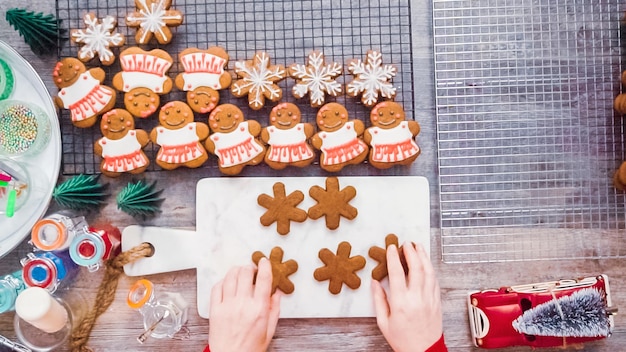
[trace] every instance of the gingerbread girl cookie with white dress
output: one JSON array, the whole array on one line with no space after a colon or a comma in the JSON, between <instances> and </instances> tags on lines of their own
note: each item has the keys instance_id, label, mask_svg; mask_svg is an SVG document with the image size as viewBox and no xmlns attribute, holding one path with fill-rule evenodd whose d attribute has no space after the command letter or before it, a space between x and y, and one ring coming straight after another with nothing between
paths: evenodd
<instances>
[{"instance_id":1,"label":"gingerbread girl cookie with white dress","mask_svg":"<svg viewBox=\"0 0 626 352\"><path fill-rule=\"evenodd\" d=\"M406 121L404 109L399 103L388 101L377 104L372 110L370 116L372 126L366 129L364 136L364 140L371 148L368 160L375 167L381 169L386 169L396 165L409 165L420 155L420 149L413 138L420 132L420 125L415 121Z\"/></svg>"},{"instance_id":2,"label":"gingerbread girl cookie with white dress","mask_svg":"<svg viewBox=\"0 0 626 352\"><path fill-rule=\"evenodd\" d=\"M318 126L319 132L314 135L311 139L311 145L322 152L320 158L320 167L325 170L331 172L337 172L347 165L354 164L358 164L364 161L367 156L368 151L368 147L361 138L365 128L363 123L359 120L348 120L348 113L344 106L338 103L328 103L319 110L316 121Z\"/></svg>"},{"instance_id":3,"label":"gingerbread girl cookie with white dress","mask_svg":"<svg viewBox=\"0 0 626 352\"><path fill-rule=\"evenodd\" d=\"M142 149L149 143L149 136L144 130L136 129L133 117L129 112L123 109L113 109L102 116L100 127L104 137L100 138L94 145L94 153L103 159L100 166L101 173L110 177L117 177L125 172L136 174L144 172L150 163Z\"/></svg>"},{"instance_id":4,"label":"gingerbread girl cookie with white dress","mask_svg":"<svg viewBox=\"0 0 626 352\"><path fill-rule=\"evenodd\" d=\"M194 122L194 115L192 110L186 103L179 101L173 101L164 105L159 112L159 121L160 125L154 128L150 134L150 140L161 147L156 155L156 163L164 169L171 170L183 166L190 168L195 168L199 167L208 159L208 155L201 143L209 136L209 129L206 124L199 122Z\"/></svg>"},{"instance_id":5,"label":"gingerbread girl cookie with white dress","mask_svg":"<svg viewBox=\"0 0 626 352\"><path fill-rule=\"evenodd\" d=\"M225 70L229 57L225 50L219 47L212 47L206 50L202 50L195 48L189 48L182 51L179 55L179 60L185 72L179 74L175 80L175 85L179 90L187 92L187 102L194 111L198 113L207 113L214 109L219 102L219 91L230 86L232 79L231 75Z\"/></svg>"},{"instance_id":6,"label":"gingerbread girl cookie with white dress","mask_svg":"<svg viewBox=\"0 0 626 352\"><path fill-rule=\"evenodd\" d=\"M240 173L246 165L256 165L263 161L266 151L265 147L257 138L261 132L261 125L257 122L253 120L245 120L242 111L236 106L232 104L223 104L216 107L211 113L209 117L209 126L212 133L206 141L205 146L208 151L218 157L219 161L219 170L226 175L236 175Z\"/></svg>"},{"instance_id":7,"label":"gingerbread girl cookie with white dress","mask_svg":"<svg viewBox=\"0 0 626 352\"><path fill-rule=\"evenodd\" d=\"M283 169L287 166L305 167L312 163L315 155L311 146L309 145L308 140L314 133L314 128L310 123L301 123L301 113L299 109L295 104L289 103L281 103L273 108L270 113L270 126L263 128L261 134L261 140L268 145L267 152L265 156L265 163L272 168L278 170Z\"/></svg>"},{"instance_id":8,"label":"gingerbread girl cookie with white dress","mask_svg":"<svg viewBox=\"0 0 626 352\"><path fill-rule=\"evenodd\" d=\"M54 100L57 106L61 108L70 109L72 123L77 127L84 128L93 126L97 121L98 116L114 108L116 95L114 90L107 86L101 84L105 78L105 73L103 69L99 68L92 68L87 70L84 64L79 60L75 58L64 58L56 64L53 74L53 80L55 85L60 89Z\"/></svg>"},{"instance_id":9,"label":"gingerbread girl cookie with white dress","mask_svg":"<svg viewBox=\"0 0 626 352\"><path fill-rule=\"evenodd\" d=\"M117 73L113 78L113 86L118 90L124 92L124 103L125 107L133 116L141 118L146 118L156 112L160 104L160 95L169 93L173 86L172 79L166 74L174 62L172 58L166 51L159 49L154 49L148 52L136 47L132 47L123 51L119 56L122 71Z\"/></svg>"}]
</instances>

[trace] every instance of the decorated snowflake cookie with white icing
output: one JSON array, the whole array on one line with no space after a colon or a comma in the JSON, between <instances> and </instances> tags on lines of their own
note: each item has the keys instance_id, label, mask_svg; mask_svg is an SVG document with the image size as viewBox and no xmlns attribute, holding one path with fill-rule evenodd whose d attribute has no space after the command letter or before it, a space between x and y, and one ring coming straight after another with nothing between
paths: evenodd
<instances>
[{"instance_id":1,"label":"decorated snowflake cookie with white icing","mask_svg":"<svg viewBox=\"0 0 626 352\"><path fill-rule=\"evenodd\" d=\"M383 65L382 57L382 53L375 51L368 51L366 57L365 61L352 59L348 63L348 71L356 77L346 86L346 92L349 96L356 97L360 94L362 103L368 107L373 107L378 101L379 95L385 98L392 99L396 94L396 88L389 82L397 74L397 69L392 65Z\"/></svg>"},{"instance_id":2,"label":"decorated snowflake cookie with white icing","mask_svg":"<svg viewBox=\"0 0 626 352\"><path fill-rule=\"evenodd\" d=\"M337 97L342 91L341 84L335 80L342 72L342 65L338 63L334 63L326 64L324 54L317 51L313 51L308 56L307 65L294 64L289 67L289 75L296 80L296 85L292 88L293 95L297 98L303 98L306 94L310 94L310 102L312 107L321 107L325 102L325 98L326 94Z\"/></svg>"},{"instance_id":3,"label":"decorated snowflake cookie with white icing","mask_svg":"<svg viewBox=\"0 0 626 352\"><path fill-rule=\"evenodd\" d=\"M270 65L270 58L268 54L264 52L256 53L252 60L235 62L235 73L242 78L232 83L231 90L232 94L237 97L242 97L248 94L249 107L254 110L259 110L264 106L266 98L273 102L278 101L282 98L282 89L275 84L286 77L286 71L283 65Z\"/></svg>"},{"instance_id":4,"label":"decorated snowflake cookie with white icing","mask_svg":"<svg viewBox=\"0 0 626 352\"><path fill-rule=\"evenodd\" d=\"M82 45L78 53L78 57L81 61L86 62L92 59L97 55L103 65L110 65L115 61L115 56L110 47L120 47L125 43L125 39L123 35L119 33L113 33L116 26L116 22L115 18L111 16L107 16L101 20L96 17L94 13L87 13L84 17L85 29L71 31L71 38L73 42Z\"/></svg>"},{"instance_id":5,"label":"decorated snowflake cookie with white icing","mask_svg":"<svg viewBox=\"0 0 626 352\"><path fill-rule=\"evenodd\" d=\"M170 27L175 27L183 23L183 14L179 11L170 9L172 0L135 0L137 11L129 14L126 18L126 22L129 27L134 27L138 28L137 33L135 37L137 44L148 44L154 35L159 44L167 44L172 40L173 36Z\"/></svg>"}]
</instances>

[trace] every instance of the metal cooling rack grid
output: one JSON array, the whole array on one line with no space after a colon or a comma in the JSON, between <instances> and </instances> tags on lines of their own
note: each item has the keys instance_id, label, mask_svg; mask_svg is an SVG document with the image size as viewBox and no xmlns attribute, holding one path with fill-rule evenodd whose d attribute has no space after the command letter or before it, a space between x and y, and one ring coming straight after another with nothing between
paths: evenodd
<instances>
[{"instance_id":1,"label":"metal cooling rack grid","mask_svg":"<svg viewBox=\"0 0 626 352\"><path fill-rule=\"evenodd\" d=\"M250 59L255 52L263 50L268 52L273 63L287 65L304 62L308 53L315 49L324 52L326 59L345 64L351 58L364 58L366 50L375 49L382 51L384 62L396 65L399 74L392 81L398 92L395 100L402 103L407 116L413 116L413 75L411 44L410 0L374 0L370 1L336 0L293 1L289 0L240 0L232 1L174 0L171 8L184 12L184 23L173 30L174 38L170 44L163 46L155 45L141 47L147 50L159 47L169 52L175 61L168 75L173 78L179 73L177 53L188 47L205 48L216 45L226 49L230 57L228 68L231 72L235 61ZM117 17L118 31L127 37L124 48L135 45L136 30L125 25L125 16L136 8L133 0L57 0L57 14L66 30L84 28L83 15L93 11L99 18L109 15ZM78 129L71 124L68 111L62 110L60 114L63 144L63 175L83 173L91 174L99 172L99 158L93 155L93 144L101 135L98 125L88 129ZM229 90L220 91L220 103L234 103L242 109L247 119L255 119L265 126L272 104L268 103L264 109L255 112L247 107L247 99L233 97ZM307 100L296 100L291 93L293 79L285 79L279 85L283 90L283 101L296 103L302 111L303 121L315 124L316 109L310 107ZM369 111L357 99L341 96L335 100L347 106L351 118L362 119L369 127ZM67 42L59 51L59 57L76 57L78 46ZM219 176L216 159L212 156L202 168L206 170L206 176ZM104 67L106 74L105 84L110 86L112 77L121 70L117 59L111 67ZM156 119L152 117L145 120L136 118L137 127L149 131L156 125ZM162 103L173 100L185 100L185 95L174 88L173 92L161 97ZM363 166L350 172L363 173L378 173L372 167ZM262 176L273 171L260 166L254 168L256 175ZM353 78L345 72L338 80L344 85ZM150 146L145 152L152 161L157 150ZM206 116L196 115L196 121L206 121ZM153 162L149 171L160 171ZM122 107L121 93L115 107Z\"/></svg>"},{"instance_id":2,"label":"metal cooling rack grid","mask_svg":"<svg viewBox=\"0 0 626 352\"><path fill-rule=\"evenodd\" d=\"M624 157L623 121L613 114L612 100L619 91L620 63L620 21L625 7L616 0L433 0L433 17L442 243L442 257L445 262L477 262L604 257L620 257L626 255L623 238L624 220L624 197L612 188L612 174Z\"/></svg>"}]
</instances>

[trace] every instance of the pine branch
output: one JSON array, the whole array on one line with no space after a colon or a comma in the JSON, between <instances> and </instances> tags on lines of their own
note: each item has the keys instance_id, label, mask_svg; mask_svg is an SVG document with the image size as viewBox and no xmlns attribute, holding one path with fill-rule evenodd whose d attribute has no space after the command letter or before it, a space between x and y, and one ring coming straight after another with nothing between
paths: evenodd
<instances>
[{"instance_id":1,"label":"pine branch","mask_svg":"<svg viewBox=\"0 0 626 352\"><path fill-rule=\"evenodd\" d=\"M76 210L91 210L103 204L105 199L109 194L105 192L107 185L98 184L99 175L87 175L81 174L71 178L56 186L53 191L52 196L56 203L65 208Z\"/></svg>"},{"instance_id":2,"label":"pine branch","mask_svg":"<svg viewBox=\"0 0 626 352\"><path fill-rule=\"evenodd\" d=\"M141 216L146 217L155 215L156 213L160 211L160 206L164 199L159 197L163 190L155 190L156 181L151 184L144 183L143 181L139 180L139 181L129 183L118 195L116 199L118 209L119 209L134 217Z\"/></svg>"},{"instance_id":3,"label":"pine branch","mask_svg":"<svg viewBox=\"0 0 626 352\"><path fill-rule=\"evenodd\" d=\"M42 12L36 13L25 9L13 8L6 11L6 19L21 35L34 53L38 55L50 54L54 53L60 42L67 39L64 35L67 30L60 28L60 20L58 20L51 14L44 15Z\"/></svg>"}]
</instances>

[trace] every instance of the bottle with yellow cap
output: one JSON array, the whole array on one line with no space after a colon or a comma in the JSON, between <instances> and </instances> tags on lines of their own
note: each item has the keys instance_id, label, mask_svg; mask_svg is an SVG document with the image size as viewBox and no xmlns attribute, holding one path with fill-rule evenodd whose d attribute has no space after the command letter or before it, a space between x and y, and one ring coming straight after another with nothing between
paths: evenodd
<instances>
[{"instance_id":1,"label":"bottle with yellow cap","mask_svg":"<svg viewBox=\"0 0 626 352\"><path fill-rule=\"evenodd\" d=\"M140 312L143 318L144 332L137 340L142 343L150 336L157 338L172 338L183 326L187 322L188 304L180 293L170 292L155 293L154 286L149 280L141 279L136 282L131 288L128 294L127 301L128 306Z\"/></svg>"},{"instance_id":2,"label":"bottle with yellow cap","mask_svg":"<svg viewBox=\"0 0 626 352\"><path fill-rule=\"evenodd\" d=\"M40 250L47 251L58 251L67 249L75 236L88 227L85 217L76 215L68 212L58 212L50 215L36 222L31 231L31 243Z\"/></svg>"}]
</instances>

